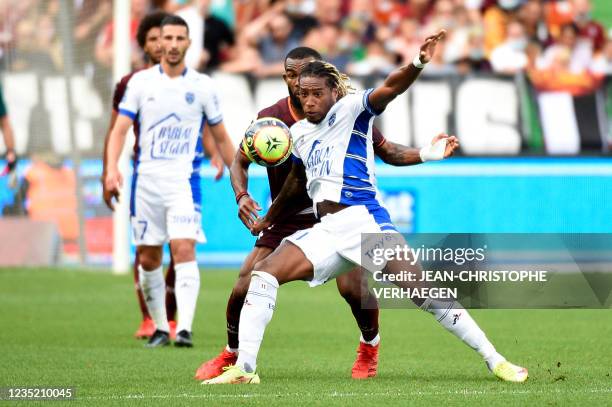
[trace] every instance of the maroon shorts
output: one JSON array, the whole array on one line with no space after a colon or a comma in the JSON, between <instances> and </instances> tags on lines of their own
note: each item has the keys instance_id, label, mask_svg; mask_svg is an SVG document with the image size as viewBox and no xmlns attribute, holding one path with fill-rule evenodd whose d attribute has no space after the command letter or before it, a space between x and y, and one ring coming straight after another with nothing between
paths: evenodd
<instances>
[{"instance_id":1,"label":"maroon shorts","mask_svg":"<svg viewBox=\"0 0 612 407\"><path fill-rule=\"evenodd\" d=\"M284 238L287 237L300 230L311 228L314 224L319 222L312 212L311 214L296 215L273 225L262 232L255 243L255 247L267 247L272 249L276 249Z\"/></svg>"}]
</instances>

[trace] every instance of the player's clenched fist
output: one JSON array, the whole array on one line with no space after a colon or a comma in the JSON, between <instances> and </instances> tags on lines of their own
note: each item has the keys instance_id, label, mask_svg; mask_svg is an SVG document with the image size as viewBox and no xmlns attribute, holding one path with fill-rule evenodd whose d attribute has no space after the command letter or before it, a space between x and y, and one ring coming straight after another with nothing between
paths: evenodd
<instances>
[{"instance_id":1,"label":"player's clenched fist","mask_svg":"<svg viewBox=\"0 0 612 407\"><path fill-rule=\"evenodd\" d=\"M114 205L112 200L113 196L118 202L120 194L120 190L123 184L123 178L120 172L116 170L109 169L103 181L103 198L105 202L109 209L114 210Z\"/></svg>"}]
</instances>

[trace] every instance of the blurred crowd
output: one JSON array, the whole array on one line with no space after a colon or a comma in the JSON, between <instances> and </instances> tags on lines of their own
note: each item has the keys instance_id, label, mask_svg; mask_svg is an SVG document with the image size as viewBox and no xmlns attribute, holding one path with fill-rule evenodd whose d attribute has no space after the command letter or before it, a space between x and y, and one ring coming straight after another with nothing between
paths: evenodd
<instances>
[{"instance_id":1,"label":"blurred crowd","mask_svg":"<svg viewBox=\"0 0 612 407\"><path fill-rule=\"evenodd\" d=\"M612 42L607 27L592 18L592 0L236 0L131 0L131 29L133 44L133 68L139 68L143 63L135 38L138 22L149 11L160 8L180 15L189 22L193 44L187 58L188 66L203 71L218 70L237 73L248 73L260 77L281 74L283 57L292 48L301 44L316 48L330 61L350 75L386 74L399 65L411 62L424 38L442 28L448 31L446 39L427 68L427 74L468 74L475 71L509 74L525 71L538 88L550 90L563 90L578 94L587 92L599 85L606 74L612 74ZM5 0L0 3L0 60L13 71L33 69L62 69L61 35L59 22L60 0ZM70 0L74 18L72 28L77 68L92 76L109 76L112 64L113 28L111 0Z\"/></svg>"}]
</instances>

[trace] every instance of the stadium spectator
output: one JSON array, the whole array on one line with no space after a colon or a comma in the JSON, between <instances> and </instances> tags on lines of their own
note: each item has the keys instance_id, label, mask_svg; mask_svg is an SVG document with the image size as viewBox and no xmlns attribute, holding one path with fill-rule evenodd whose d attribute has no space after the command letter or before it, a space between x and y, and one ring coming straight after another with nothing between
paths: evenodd
<instances>
[{"instance_id":1,"label":"stadium spectator","mask_svg":"<svg viewBox=\"0 0 612 407\"><path fill-rule=\"evenodd\" d=\"M590 40L593 51L599 51L603 49L606 40L604 27L599 23L593 20L591 14L592 5L590 0L573 0L574 22L579 30L579 36Z\"/></svg>"},{"instance_id":2,"label":"stadium spectator","mask_svg":"<svg viewBox=\"0 0 612 407\"><path fill-rule=\"evenodd\" d=\"M393 35L383 27L379 27L377 33L382 41L386 39L386 48L398 56L401 64L407 64L411 62L419 48L421 41L421 37L419 33L419 22L414 18L405 18L400 23L398 35Z\"/></svg>"},{"instance_id":3,"label":"stadium spectator","mask_svg":"<svg viewBox=\"0 0 612 407\"><path fill-rule=\"evenodd\" d=\"M367 46L365 58L357 62L350 62L347 66L346 72L350 75L362 76L378 74L387 75L395 69L395 65L390 54L386 52L384 45L380 42L375 40L370 42Z\"/></svg>"},{"instance_id":4,"label":"stadium spectator","mask_svg":"<svg viewBox=\"0 0 612 407\"><path fill-rule=\"evenodd\" d=\"M544 45L551 41L547 27L544 21L544 11L540 0L527 0L520 8L517 14L517 18L522 24L526 34L529 39Z\"/></svg>"},{"instance_id":5,"label":"stadium spectator","mask_svg":"<svg viewBox=\"0 0 612 407\"><path fill-rule=\"evenodd\" d=\"M284 3L278 3L276 5L245 27L242 34L249 45L258 49L261 61L255 73L259 76L281 75L284 70L284 56L292 49L299 46L301 38L299 38L292 32L293 26L291 21L287 15L283 11Z\"/></svg>"},{"instance_id":6,"label":"stadium spectator","mask_svg":"<svg viewBox=\"0 0 612 407\"><path fill-rule=\"evenodd\" d=\"M148 0L131 0L130 33L131 47L133 52L131 52L132 64L133 69L137 69L142 68L142 55L139 50L136 40L136 33L140 21L148 11L149 5ZM114 22L111 20L103 27L96 44L95 49L95 56L96 60L100 65L108 68L112 68L113 56L113 38Z\"/></svg>"},{"instance_id":7,"label":"stadium spectator","mask_svg":"<svg viewBox=\"0 0 612 407\"><path fill-rule=\"evenodd\" d=\"M485 54L488 58L492 51L503 42L506 36L506 26L524 0L498 0L497 4L487 9L483 16L483 20L485 36L484 41L484 48Z\"/></svg>"},{"instance_id":8,"label":"stadium spectator","mask_svg":"<svg viewBox=\"0 0 612 407\"><path fill-rule=\"evenodd\" d=\"M578 39L578 28L573 24L567 24L561 27L558 41L546 49L534 69L530 69L529 74L532 81L538 89L546 91L566 91L573 95L579 95L591 93L601 84L602 78L601 72L596 72L590 42Z\"/></svg>"},{"instance_id":9,"label":"stadium spectator","mask_svg":"<svg viewBox=\"0 0 612 407\"><path fill-rule=\"evenodd\" d=\"M24 14L20 16L16 26L16 59L13 66L17 70L32 70L36 71L43 70L52 72L60 69L63 63L60 46L55 28L57 15L59 10L57 2L45 2L41 4L30 3L30 7L24 10Z\"/></svg>"},{"instance_id":10,"label":"stadium spectator","mask_svg":"<svg viewBox=\"0 0 612 407\"><path fill-rule=\"evenodd\" d=\"M492 51L490 60L492 67L495 72L506 74L515 74L526 68L528 61L526 51L528 40L523 25L517 20L513 20L508 24L507 31L506 40Z\"/></svg>"}]
</instances>

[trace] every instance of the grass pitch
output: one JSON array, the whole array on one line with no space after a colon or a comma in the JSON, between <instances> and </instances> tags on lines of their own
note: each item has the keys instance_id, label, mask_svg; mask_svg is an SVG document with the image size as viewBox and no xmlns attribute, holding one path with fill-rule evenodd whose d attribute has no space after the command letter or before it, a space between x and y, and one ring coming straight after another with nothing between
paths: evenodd
<instances>
[{"instance_id":1,"label":"grass pitch","mask_svg":"<svg viewBox=\"0 0 612 407\"><path fill-rule=\"evenodd\" d=\"M352 381L350 374L357 344L358 332L349 309L338 295L334 284L311 290L303 283L293 283L280 289L275 316L267 331L259 360L260 386L202 386L191 378L201 361L216 355L225 343L225 304L235 277L234 272L207 271L202 273L202 287L194 329L195 348L147 350L132 335L140 321L131 276L115 276L107 273L60 270L0 269L0 307L2 314L0 334L0 386L76 386L77 404L205 405L375 405L606 405L612 400L612 313L608 310L480 310L471 312L501 352L514 362L530 368L530 380L521 385L500 382L490 375L477 355L441 328L429 315L416 310L382 310L381 315L381 350L378 377L365 381Z\"/></svg>"}]
</instances>

